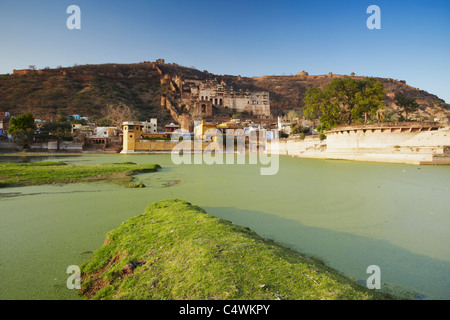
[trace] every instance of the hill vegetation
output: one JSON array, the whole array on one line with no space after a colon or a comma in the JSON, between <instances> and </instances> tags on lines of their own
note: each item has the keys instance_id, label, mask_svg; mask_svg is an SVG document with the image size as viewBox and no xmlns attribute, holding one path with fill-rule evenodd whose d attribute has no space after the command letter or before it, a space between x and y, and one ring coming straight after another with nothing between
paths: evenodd
<instances>
[{"instance_id":1,"label":"hill vegetation","mask_svg":"<svg viewBox=\"0 0 450 320\"><path fill-rule=\"evenodd\" d=\"M216 78L223 79L229 84L237 88L253 90L260 90L269 91L270 95L271 112L275 115L285 116L293 109L298 115L303 116L303 110L307 93L310 88L317 88L323 90L333 79L344 78L344 75L313 75L309 76L268 76L252 78L241 78L233 76L221 76ZM386 91L384 98L386 108L384 113L385 121L399 121L399 108L395 102L395 98L396 94L401 93L408 97L415 98L419 105L419 109L408 117L411 119L425 121L433 121L435 117L443 119L450 116L450 105L435 95L408 85L404 81L387 78L382 78L374 77L373 79L380 81ZM348 77L357 80L364 80L365 77L353 76Z\"/></svg>"},{"instance_id":2,"label":"hill vegetation","mask_svg":"<svg viewBox=\"0 0 450 320\"><path fill-rule=\"evenodd\" d=\"M18 74L0 75L0 112L7 111L14 115L30 112L36 117L53 113L62 115L79 114L95 119L105 117L109 105L126 105L133 109L141 121L156 116L161 123L173 121L169 111L161 104L161 96L166 93L167 88L160 83L160 79L167 74L173 77L202 80L211 79L223 80L237 90L268 91L270 95L271 113L275 116L286 115L293 110L302 117L307 91L311 88L324 89L332 80L344 76L336 75L326 75L310 76L304 73L293 76L268 76L251 78L229 75L215 75L209 72L181 66L177 64L158 64L161 74L150 63L118 64L85 65L53 69L27 70ZM384 115L386 119L395 121L398 107L395 103L395 96L399 93L416 99L419 106L417 111L409 115L409 119L424 120L432 120L449 116L450 106L436 96L408 85L404 81L382 78L375 78L382 83L386 92L384 100L387 107ZM364 78L351 75L352 79L362 80Z\"/></svg>"},{"instance_id":3,"label":"hill vegetation","mask_svg":"<svg viewBox=\"0 0 450 320\"><path fill-rule=\"evenodd\" d=\"M0 75L0 110L8 111L14 115L30 112L35 116L46 115L53 113L63 115L78 114L93 117L105 117L107 105L118 105L122 103L130 106L137 111L142 119L147 119L151 117L161 116L159 97L160 93L159 77L158 73L146 64L106 64L104 65L89 65L47 70L42 73L34 72L18 75Z\"/></svg>"}]
</instances>

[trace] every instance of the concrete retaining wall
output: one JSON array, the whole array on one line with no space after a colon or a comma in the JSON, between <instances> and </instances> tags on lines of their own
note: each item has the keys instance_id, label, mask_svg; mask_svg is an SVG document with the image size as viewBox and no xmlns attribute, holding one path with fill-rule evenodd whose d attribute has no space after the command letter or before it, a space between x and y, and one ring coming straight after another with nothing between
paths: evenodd
<instances>
[{"instance_id":1,"label":"concrete retaining wall","mask_svg":"<svg viewBox=\"0 0 450 320\"><path fill-rule=\"evenodd\" d=\"M21 151L22 149L22 147L12 142L8 141L0 141L0 150L3 151Z\"/></svg>"},{"instance_id":2,"label":"concrete retaining wall","mask_svg":"<svg viewBox=\"0 0 450 320\"><path fill-rule=\"evenodd\" d=\"M396 162L416 164L450 164L450 127L422 127L418 126L409 128L398 126L389 128L369 129L341 130L327 133L327 145L326 158L366 161Z\"/></svg>"},{"instance_id":3,"label":"concrete retaining wall","mask_svg":"<svg viewBox=\"0 0 450 320\"><path fill-rule=\"evenodd\" d=\"M380 129L372 130L365 130L344 131L334 132L327 134L327 141L328 149L333 148L387 148L395 146L408 147L428 147L450 145L450 127L429 131L409 131L405 129L402 132L400 128L393 129L392 131Z\"/></svg>"},{"instance_id":4,"label":"concrete retaining wall","mask_svg":"<svg viewBox=\"0 0 450 320\"><path fill-rule=\"evenodd\" d=\"M326 149L326 140L323 141L318 138L310 138L306 137L304 140L296 139L279 139L278 143L276 142L270 143L272 142L267 143L267 152L271 154L275 154L297 156L301 156L306 155L309 157L325 157L324 153Z\"/></svg>"},{"instance_id":5,"label":"concrete retaining wall","mask_svg":"<svg viewBox=\"0 0 450 320\"><path fill-rule=\"evenodd\" d=\"M50 141L46 142L38 143L33 143L30 147L31 150L36 151L48 151L50 152L59 151L82 152L83 148L81 143L77 143L70 141L63 141L58 143L57 141Z\"/></svg>"},{"instance_id":6,"label":"concrete retaining wall","mask_svg":"<svg viewBox=\"0 0 450 320\"><path fill-rule=\"evenodd\" d=\"M418 164L450 164L450 127L438 125L431 123L407 123L391 124L380 124L343 127L334 129L326 133L326 140L312 139L306 139L302 141L290 139L280 139L277 151L275 146L269 144L268 152L301 157L353 160Z\"/></svg>"},{"instance_id":7,"label":"concrete retaining wall","mask_svg":"<svg viewBox=\"0 0 450 320\"><path fill-rule=\"evenodd\" d=\"M136 150L122 150L121 153L124 154L149 153L156 152L170 153L175 147L178 150L190 150L194 151L194 143L190 141L171 142L171 141L138 140L135 144ZM200 144L203 151L207 145L211 145L211 142L205 143L205 142Z\"/></svg>"}]
</instances>

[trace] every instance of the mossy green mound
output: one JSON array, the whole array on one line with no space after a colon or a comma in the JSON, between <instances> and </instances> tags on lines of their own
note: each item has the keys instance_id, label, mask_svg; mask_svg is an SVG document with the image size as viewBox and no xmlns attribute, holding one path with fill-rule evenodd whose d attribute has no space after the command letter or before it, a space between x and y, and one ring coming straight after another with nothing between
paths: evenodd
<instances>
[{"instance_id":1,"label":"mossy green mound","mask_svg":"<svg viewBox=\"0 0 450 320\"><path fill-rule=\"evenodd\" d=\"M0 187L7 187L48 184L84 182L101 181L107 181L124 185L129 185L132 181L132 175L149 172L155 172L161 167L156 164L136 164L128 162L120 163L85 165L73 165L60 162L37 162L35 163L0 163Z\"/></svg>"},{"instance_id":2,"label":"mossy green mound","mask_svg":"<svg viewBox=\"0 0 450 320\"><path fill-rule=\"evenodd\" d=\"M387 297L375 291L367 289L343 276L314 259L303 256L298 253L263 238L246 228L234 225L230 222L209 215L204 210L185 201L172 199L156 202L148 206L144 214L130 219L108 234L104 246L95 252L90 260L82 266L82 287L79 293L87 298L102 299L246 299L382 299Z\"/></svg>"}]
</instances>

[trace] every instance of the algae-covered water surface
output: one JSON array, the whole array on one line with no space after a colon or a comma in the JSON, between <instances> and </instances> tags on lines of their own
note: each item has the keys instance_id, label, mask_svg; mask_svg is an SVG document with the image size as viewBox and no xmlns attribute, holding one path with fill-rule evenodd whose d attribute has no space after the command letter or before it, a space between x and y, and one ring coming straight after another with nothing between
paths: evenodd
<instances>
[{"instance_id":1,"label":"algae-covered water surface","mask_svg":"<svg viewBox=\"0 0 450 320\"><path fill-rule=\"evenodd\" d=\"M370 275L366 272L368 265L380 266L382 289L417 299L449 299L450 241L450 166L416 166L397 164L369 163L281 157L278 174L262 177L259 165L173 165L170 155L89 155L56 157L48 158L16 158L16 162L61 161L70 164L118 163L128 161L140 164L156 163L163 167L157 172L135 175L135 182L145 184L145 188L130 189L119 185L103 182L43 185L0 189L0 299L78 299L77 292L66 288L67 266L83 264L103 243L107 232L117 227L126 220L144 212L149 203L163 199L174 198L183 199L203 208L210 214L249 228L261 235L302 253L322 259L327 265L363 284ZM12 162L13 157L2 155L0 161Z\"/></svg>"}]
</instances>

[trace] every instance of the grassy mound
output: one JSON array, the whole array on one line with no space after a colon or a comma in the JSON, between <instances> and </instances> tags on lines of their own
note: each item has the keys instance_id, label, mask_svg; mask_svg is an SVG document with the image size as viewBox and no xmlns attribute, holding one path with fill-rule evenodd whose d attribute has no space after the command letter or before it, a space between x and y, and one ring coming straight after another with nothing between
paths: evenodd
<instances>
[{"instance_id":1,"label":"grassy mound","mask_svg":"<svg viewBox=\"0 0 450 320\"><path fill-rule=\"evenodd\" d=\"M173 199L156 202L148 206L144 214L130 219L108 234L103 246L93 254L92 258L81 266L82 277L80 294L89 299L222 299L382 299L387 297L377 292L367 289L343 276L314 259L305 257L296 252L278 245L272 241L264 239L248 229L234 225L230 222L209 215L202 209L184 201Z\"/></svg>"},{"instance_id":2,"label":"grassy mound","mask_svg":"<svg viewBox=\"0 0 450 320\"><path fill-rule=\"evenodd\" d=\"M71 165L60 162L37 162L35 163L0 163L0 187L7 187L48 184L100 181L107 181L121 184L126 186L137 187L132 183L132 175L140 173L151 172L155 172L161 167L156 164L144 164L140 165L128 162L107 164L83 165Z\"/></svg>"}]
</instances>

